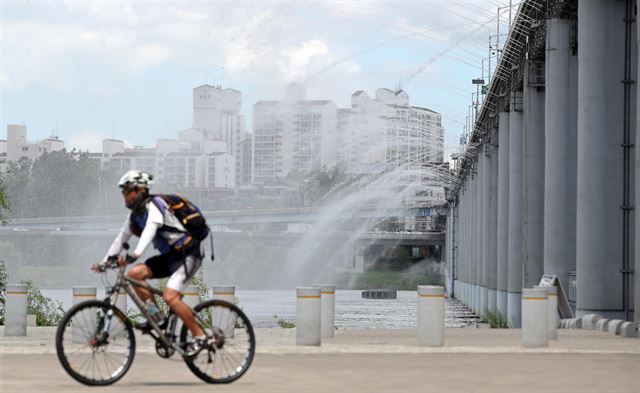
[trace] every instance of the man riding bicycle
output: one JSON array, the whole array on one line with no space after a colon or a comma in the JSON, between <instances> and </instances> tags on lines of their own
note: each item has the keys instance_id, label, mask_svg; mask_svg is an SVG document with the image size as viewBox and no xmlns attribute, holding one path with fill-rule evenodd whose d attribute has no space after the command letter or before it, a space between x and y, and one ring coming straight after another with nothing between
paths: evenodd
<instances>
[{"instance_id":1,"label":"man riding bicycle","mask_svg":"<svg viewBox=\"0 0 640 393\"><path fill-rule=\"evenodd\" d=\"M206 337L203 331L199 326L191 309L181 299L185 286L201 266L202 256L200 249L200 240L191 236L179 220L172 212L164 198L151 196L148 191L154 177L150 174L142 171L132 170L123 175L118 184L122 191L126 207L132 210L121 230L112 243L102 263L106 263L109 259L118 258L118 263L122 266L137 261L151 242L160 254L147 259L144 263L133 266L127 273L128 277L142 281L152 278L169 278L162 297L175 314L180 317L191 332L195 340L189 344L186 351L188 355L197 353L204 344ZM164 318L160 312L153 296L146 288L135 286L136 293L146 302L155 322L161 326L164 322ZM120 256L123 246L134 235L140 237L134 252L126 257ZM147 322L136 326L144 331L151 329ZM100 264L94 264L91 269L95 271L100 270Z\"/></svg>"}]
</instances>

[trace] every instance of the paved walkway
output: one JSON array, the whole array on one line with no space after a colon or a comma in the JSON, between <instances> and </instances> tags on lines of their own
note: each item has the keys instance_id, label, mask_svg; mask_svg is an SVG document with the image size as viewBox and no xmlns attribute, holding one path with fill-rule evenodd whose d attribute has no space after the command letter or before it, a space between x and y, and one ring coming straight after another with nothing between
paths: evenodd
<instances>
[{"instance_id":1,"label":"paved walkway","mask_svg":"<svg viewBox=\"0 0 640 393\"><path fill-rule=\"evenodd\" d=\"M257 329L257 354L251 369L238 381L233 384L213 387L202 383L184 366L178 357L167 360L155 356L152 343L146 336L138 337L137 356L129 373L121 381L103 390L108 391L165 392L197 392L207 390L244 392L491 392L640 392L640 339L618 337L599 332L578 330L560 330L558 341L552 341L547 349L523 349L520 343L520 330L466 329L446 329L445 346L440 348L425 348L417 346L414 330L338 330L334 339L326 339L320 348L295 346L295 331L283 329ZM54 341L55 328L30 328L27 337L5 337L0 327L0 392L40 392L47 391L66 392L87 391L87 387L79 384L66 375L55 356Z\"/></svg>"}]
</instances>

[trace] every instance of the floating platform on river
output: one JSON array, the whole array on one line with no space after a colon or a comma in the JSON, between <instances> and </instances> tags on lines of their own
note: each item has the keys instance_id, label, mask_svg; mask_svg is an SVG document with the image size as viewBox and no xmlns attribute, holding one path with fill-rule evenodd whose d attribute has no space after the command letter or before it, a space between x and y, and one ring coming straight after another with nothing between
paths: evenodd
<instances>
[{"instance_id":1,"label":"floating platform on river","mask_svg":"<svg viewBox=\"0 0 640 393\"><path fill-rule=\"evenodd\" d=\"M367 299L397 299L397 290L385 289L379 289L377 290L368 290L362 291L362 298Z\"/></svg>"}]
</instances>

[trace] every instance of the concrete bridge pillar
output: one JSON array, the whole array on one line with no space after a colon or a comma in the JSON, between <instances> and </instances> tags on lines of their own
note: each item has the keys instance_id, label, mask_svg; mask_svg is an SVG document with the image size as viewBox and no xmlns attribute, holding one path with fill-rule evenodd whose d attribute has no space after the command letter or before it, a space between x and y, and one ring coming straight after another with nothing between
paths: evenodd
<instances>
[{"instance_id":1,"label":"concrete bridge pillar","mask_svg":"<svg viewBox=\"0 0 640 393\"><path fill-rule=\"evenodd\" d=\"M481 230L480 232L481 242L479 250L481 255L479 268L480 274L480 301L479 314L483 315L486 311L488 307L488 280L489 271L488 267L489 251L489 247L488 243L489 237L489 217L490 203L489 199L490 195L490 165L488 155L489 144L485 141L479 154L481 165L481 209L479 212L481 215Z\"/></svg>"},{"instance_id":2,"label":"concrete bridge pillar","mask_svg":"<svg viewBox=\"0 0 640 393\"><path fill-rule=\"evenodd\" d=\"M625 64L625 1L594 0L578 3L578 122L577 217L576 259L577 263L577 317L596 312L607 318L624 318L622 261L625 256L624 242L634 236L629 234L633 226L632 222L625 226L625 217L632 214L624 204L625 195L620 193L625 187L625 179L632 180L630 171L625 171L624 160L624 115L626 108L624 76ZM634 61L634 71L637 57L635 50L631 57ZM633 190L632 182L629 188Z\"/></svg>"},{"instance_id":3,"label":"concrete bridge pillar","mask_svg":"<svg viewBox=\"0 0 640 393\"><path fill-rule=\"evenodd\" d=\"M487 246L489 252L488 257L487 273L488 277L488 308L490 312L495 312L497 308L497 233L498 207L498 130L493 128L490 132L489 157L490 178L489 187L489 219L488 226L489 236Z\"/></svg>"},{"instance_id":4,"label":"concrete bridge pillar","mask_svg":"<svg viewBox=\"0 0 640 393\"><path fill-rule=\"evenodd\" d=\"M463 297L465 305L469 305L470 300L469 297L470 270L469 266L470 264L471 242L471 229L472 215L470 201L471 203L471 188L470 179L467 178L465 186L465 209L464 213L465 221L464 225L465 231L464 263L463 268L463 282L464 288Z\"/></svg>"},{"instance_id":5,"label":"concrete bridge pillar","mask_svg":"<svg viewBox=\"0 0 640 393\"><path fill-rule=\"evenodd\" d=\"M471 217L470 228L470 239L469 262L468 270L469 272L469 301L468 306L474 311L476 310L475 299L476 275L477 253L477 175L473 175L471 181L470 208ZM474 171L477 171L477 162L474 162Z\"/></svg>"},{"instance_id":6,"label":"concrete bridge pillar","mask_svg":"<svg viewBox=\"0 0 640 393\"><path fill-rule=\"evenodd\" d=\"M635 250L634 289L635 289L634 304L634 322L640 322L640 230L635 230ZM636 143L635 178L635 197L636 217L639 217L638 208L640 208L640 158L640 147L638 143ZM636 114L640 113L640 89L636 89ZM636 124L636 141L640 141L640 122L636 119L635 126ZM640 47L640 29L637 28L637 22L636 24L636 47ZM640 79L640 71L636 71L636 84ZM637 64L640 64L640 58L637 58ZM640 51L638 51L638 57L640 57Z\"/></svg>"},{"instance_id":7,"label":"concrete bridge pillar","mask_svg":"<svg viewBox=\"0 0 640 393\"><path fill-rule=\"evenodd\" d=\"M545 163L544 159L545 137L545 90L544 86L537 86L535 80L530 80L527 76L532 74L528 70L534 65L528 61L525 65L525 81L523 102L524 106L523 115L524 119L523 136L523 262L523 287L530 288L538 284L543 274L544 222L544 189Z\"/></svg>"},{"instance_id":8,"label":"concrete bridge pillar","mask_svg":"<svg viewBox=\"0 0 640 393\"><path fill-rule=\"evenodd\" d=\"M465 199L466 197L464 188L464 184L460 189L457 210L458 214L458 218L457 222L458 226L457 234L459 240L457 244L456 273L456 298L462 301L464 293L464 282L463 284L464 277L463 268L465 261L465 250L466 244L465 233L465 222L466 218L465 207Z\"/></svg>"},{"instance_id":9,"label":"concrete bridge pillar","mask_svg":"<svg viewBox=\"0 0 640 393\"><path fill-rule=\"evenodd\" d=\"M500 112L499 117L498 140L499 141L498 152L498 191L497 246L497 311L505 317L507 316L508 262L508 257L509 189L509 144L510 140L509 127L509 112Z\"/></svg>"},{"instance_id":10,"label":"concrete bridge pillar","mask_svg":"<svg viewBox=\"0 0 640 393\"><path fill-rule=\"evenodd\" d=\"M467 296L466 303L469 308L472 308L473 304L473 283L472 270L474 262L473 254L475 245L474 242L475 229L474 225L475 221L475 217L474 213L475 207L474 182L472 177L469 182L468 209L468 213L469 221L467 225L467 232L468 240L466 269L466 298Z\"/></svg>"},{"instance_id":11,"label":"concrete bridge pillar","mask_svg":"<svg viewBox=\"0 0 640 393\"><path fill-rule=\"evenodd\" d=\"M481 291L482 269L482 249L483 245L482 240L482 233L483 229L482 222L482 212L483 208L482 199L482 181L480 176L481 170L480 165L482 152L478 154L476 165L477 165L477 173L475 179L475 225L474 270L474 310L479 316L481 313Z\"/></svg>"},{"instance_id":12,"label":"concrete bridge pillar","mask_svg":"<svg viewBox=\"0 0 640 393\"><path fill-rule=\"evenodd\" d=\"M544 272L558 277L566 292L569 287L568 272L576 270L576 202L577 156L577 58L570 50L570 37L573 21L562 19L549 19L547 23L545 79L545 143L544 206Z\"/></svg>"},{"instance_id":13,"label":"concrete bridge pillar","mask_svg":"<svg viewBox=\"0 0 640 393\"><path fill-rule=\"evenodd\" d=\"M509 216L508 261L508 281L507 285L508 295L507 318L510 327L516 328L521 326L521 301L522 279L523 235L522 229L523 219L523 130L522 91L513 91L511 99L511 110L509 118Z\"/></svg>"}]
</instances>

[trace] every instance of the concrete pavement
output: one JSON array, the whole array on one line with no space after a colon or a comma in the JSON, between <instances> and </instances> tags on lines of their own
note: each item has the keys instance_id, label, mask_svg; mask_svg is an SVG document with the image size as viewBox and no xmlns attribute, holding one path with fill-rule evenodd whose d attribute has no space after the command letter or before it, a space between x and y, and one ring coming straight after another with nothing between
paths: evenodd
<instances>
[{"instance_id":1,"label":"concrete pavement","mask_svg":"<svg viewBox=\"0 0 640 393\"><path fill-rule=\"evenodd\" d=\"M444 348L425 348L417 346L416 332L412 330L338 330L334 339L325 339L321 347L299 347L295 345L295 331L283 329L257 329L257 354L250 370L238 381L230 385L208 386L192 375L178 357L167 360L155 356L151 341L146 336L138 337L137 355L131 370L120 381L104 390L147 392L195 392L209 390L241 392L427 392L432 391L467 392L640 392L640 339L615 337L601 332L577 330L559 330L559 340L552 342L548 349L524 349L520 344L520 330L466 329L446 329ZM55 356L54 341L55 328L29 328L28 337L6 337L0 328L0 392L40 392L45 391L68 392L85 391L90 388L79 384L66 375Z\"/></svg>"}]
</instances>

